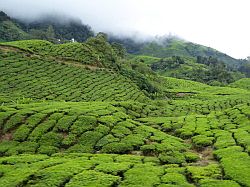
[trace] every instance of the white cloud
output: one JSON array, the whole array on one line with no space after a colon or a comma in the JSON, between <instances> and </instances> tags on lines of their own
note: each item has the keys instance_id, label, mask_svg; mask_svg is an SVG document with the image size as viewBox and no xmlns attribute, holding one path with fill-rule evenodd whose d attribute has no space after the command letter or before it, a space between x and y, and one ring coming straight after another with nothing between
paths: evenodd
<instances>
[{"instance_id":1,"label":"white cloud","mask_svg":"<svg viewBox=\"0 0 250 187\"><path fill-rule=\"evenodd\" d=\"M51 12L60 12L81 18L83 22L89 24L97 31L106 31L125 34L135 32L139 32L150 35L162 35L172 33L191 41L215 48L232 56L238 58L244 58L250 55L250 27L249 23L250 13L249 9L250 5L250 0L159 0L71 0L0 0L0 7L15 16L23 16L31 18L38 16L42 13Z\"/></svg>"}]
</instances>

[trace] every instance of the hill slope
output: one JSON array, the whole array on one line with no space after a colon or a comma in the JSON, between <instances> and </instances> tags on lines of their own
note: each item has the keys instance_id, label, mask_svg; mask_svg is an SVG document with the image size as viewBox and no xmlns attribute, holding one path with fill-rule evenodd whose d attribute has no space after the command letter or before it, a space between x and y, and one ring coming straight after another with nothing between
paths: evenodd
<instances>
[{"instance_id":1,"label":"hill slope","mask_svg":"<svg viewBox=\"0 0 250 187\"><path fill-rule=\"evenodd\" d=\"M174 56L187 57L195 57L199 56L204 57L211 57L216 58L220 61L222 61L231 66L239 66L242 61L231 57L228 55L218 51L212 48L197 44L190 42L174 37L169 36L171 37L165 37L153 39L152 41L146 41L144 42L136 41L131 38L123 38L111 37L110 40L111 41L119 42L125 46L129 53L139 55L143 55L161 58L165 58Z\"/></svg>"},{"instance_id":2,"label":"hill slope","mask_svg":"<svg viewBox=\"0 0 250 187\"><path fill-rule=\"evenodd\" d=\"M250 90L250 78L243 78L245 79L241 79L233 83L232 83L229 85L230 87L239 88Z\"/></svg>"},{"instance_id":3,"label":"hill slope","mask_svg":"<svg viewBox=\"0 0 250 187\"><path fill-rule=\"evenodd\" d=\"M149 70L143 62L134 63L129 60L121 58L113 47L105 41L105 35L99 33L98 37L88 39L85 43L53 44L47 41L31 40L0 43L0 87L1 91L0 102L0 186L48 186L52 187L61 186L142 186L157 186L161 187L170 186L205 187L222 186L230 186L234 187L249 186L250 172L249 164L250 142L249 118L250 114L250 92L245 87L247 80L239 85L235 82L235 88L211 86L193 81L161 76ZM154 63L158 58L147 58L147 64Z\"/></svg>"},{"instance_id":4,"label":"hill slope","mask_svg":"<svg viewBox=\"0 0 250 187\"><path fill-rule=\"evenodd\" d=\"M155 72L163 76L179 78L201 82L208 84L215 85L226 85L240 79L245 77L245 75L233 68L228 67L224 62L220 61L216 58L208 57L210 58L202 57L197 57L197 58L185 56L186 57L174 56L166 58L160 58L148 56L141 55L137 55L130 57L130 61L131 61L135 64L139 64L143 63Z\"/></svg>"},{"instance_id":5,"label":"hill slope","mask_svg":"<svg viewBox=\"0 0 250 187\"><path fill-rule=\"evenodd\" d=\"M1 63L0 67L1 71L1 93L2 95L13 99L6 99L9 100L27 98L35 100L39 100L43 99L48 100L83 101L111 101L134 100L138 100L142 101L148 99L135 83L111 69L107 69L103 67L97 67L95 59L89 57L85 52L82 60L87 64L80 63L74 60L81 57L71 55L73 60L65 59L63 54L60 59L59 56L51 51L51 57L46 50L43 51L46 55L33 54L26 51L23 51L18 48L8 46L0 46ZM46 44L50 45L50 43L41 41L39 44ZM62 51L67 51L63 47L57 46ZM100 65L104 60L104 58L100 58ZM80 44L76 44L77 46L83 46ZM33 43L38 45L37 41ZM26 43L30 44L29 41ZM70 52L66 54L71 54Z\"/></svg>"},{"instance_id":6,"label":"hill slope","mask_svg":"<svg viewBox=\"0 0 250 187\"><path fill-rule=\"evenodd\" d=\"M59 43L69 41L73 38L77 41L82 42L86 40L90 37L94 36L93 32L89 26L85 25L80 21L72 18L67 18L67 21L61 21L66 18L62 18L55 16L47 16L31 22L27 22L13 18L11 18L4 12L0 11L0 41L11 41L29 39L40 39L47 40Z\"/></svg>"}]
</instances>

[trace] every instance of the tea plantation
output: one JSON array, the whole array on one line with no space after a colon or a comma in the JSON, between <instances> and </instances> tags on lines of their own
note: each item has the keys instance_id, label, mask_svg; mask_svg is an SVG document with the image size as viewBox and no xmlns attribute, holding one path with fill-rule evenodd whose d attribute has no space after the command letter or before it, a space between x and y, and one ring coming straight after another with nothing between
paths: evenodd
<instances>
[{"instance_id":1,"label":"tea plantation","mask_svg":"<svg viewBox=\"0 0 250 187\"><path fill-rule=\"evenodd\" d=\"M38 40L34 40L0 43L0 176L0 187L34 187L65 187L91 186L150 187L250 187L250 102L249 79L242 79L225 87L211 86L197 82L155 75L145 75L148 81L157 89L153 96L141 88L133 78L120 73L120 68L125 68L121 64L124 59L119 59L110 45L97 38L93 38L84 43L53 44L49 42Z\"/></svg>"}]
</instances>

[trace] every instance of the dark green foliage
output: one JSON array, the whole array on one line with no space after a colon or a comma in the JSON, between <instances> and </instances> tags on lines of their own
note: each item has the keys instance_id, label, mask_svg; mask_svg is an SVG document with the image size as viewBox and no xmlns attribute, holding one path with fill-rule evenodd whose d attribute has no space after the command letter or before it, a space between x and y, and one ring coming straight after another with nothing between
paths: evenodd
<instances>
[{"instance_id":1,"label":"dark green foliage","mask_svg":"<svg viewBox=\"0 0 250 187\"><path fill-rule=\"evenodd\" d=\"M89 38L86 42L86 44L92 47L96 50L97 59L97 63L101 63L102 64L106 67L114 68L115 69L119 69L117 62L116 64L117 58L116 53L110 44L106 41L106 37L101 33L100 33L95 37Z\"/></svg>"},{"instance_id":2,"label":"dark green foliage","mask_svg":"<svg viewBox=\"0 0 250 187\"><path fill-rule=\"evenodd\" d=\"M154 87L143 74L140 73L132 70L126 69L122 69L121 72L122 76L123 74L124 76L134 80L141 90L144 90L148 92L149 93L153 93L157 92L157 88Z\"/></svg>"},{"instance_id":3,"label":"dark green foliage","mask_svg":"<svg viewBox=\"0 0 250 187\"><path fill-rule=\"evenodd\" d=\"M197 59L185 57L173 56L174 57L164 58L152 64L151 65L152 70L156 71L163 75L173 77L191 80L207 83L214 86L220 86L234 82L234 81L244 77L245 76L236 70L237 69L230 68L223 62L214 57L209 57L209 58L198 56Z\"/></svg>"},{"instance_id":4,"label":"dark green foliage","mask_svg":"<svg viewBox=\"0 0 250 187\"><path fill-rule=\"evenodd\" d=\"M44 145L51 146L59 147L60 146L63 139L63 135L61 134L56 133L52 132L47 132L49 133L44 134L41 138L39 142L40 145Z\"/></svg>"},{"instance_id":5,"label":"dark green foliage","mask_svg":"<svg viewBox=\"0 0 250 187\"><path fill-rule=\"evenodd\" d=\"M1 11L0 12L0 20L1 22L4 21L10 20L10 18L5 12Z\"/></svg>"},{"instance_id":6,"label":"dark green foliage","mask_svg":"<svg viewBox=\"0 0 250 187\"><path fill-rule=\"evenodd\" d=\"M5 154L9 151L7 150L15 149L15 148L18 144L18 142L14 141L1 141L0 144L0 154L1 156L6 155L11 155L11 151L9 154Z\"/></svg>"},{"instance_id":7,"label":"dark green foliage","mask_svg":"<svg viewBox=\"0 0 250 187\"><path fill-rule=\"evenodd\" d=\"M8 41L28 39L39 39L48 40L54 42L69 42L73 37L77 41L82 42L93 36L94 34L92 30L88 25L84 25L81 21L71 18L67 18L69 21L61 21L66 18L62 18L55 16L48 16L43 18L38 21L34 21L30 23L25 22L11 18L3 12L1 10L0 17L0 41Z\"/></svg>"},{"instance_id":8,"label":"dark green foliage","mask_svg":"<svg viewBox=\"0 0 250 187\"><path fill-rule=\"evenodd\" d=\"M164 70L178 68L180 65L185 63L183 59L181 57L177 56L174 56L169 59L162 59L158 62L152 64L151 66L152 70L156 71L159 70Z\"/></svg>"},{"instance_id":9,"label":"dark green foliage","mask_svg":"<svg viewBox=\"0 0 250 187\"><path fill-rule=\"evenodd\" d=\"M21 114L16 114L10 117L10 118L6 123L3 128L3 130L5 133L9 131L14 128L16 128L19 124L23 123L25 119L25 115Z\"/></svg>"},{"instance_id":10,"label":"dark green foliage","mask_svg":"<svg viewBox=\"0 0 250 187\"><path fill-rule=\"evenodd\" d=\"M40 139L44 134L53 128L56 123L56 121L54 120L49 120L51 121L47 121L36 127L29 136L28 139L32 141L36 141Z\"/></svg>"},{"instance_id":11,"label":"dark green foliage","mask_svg":"<svg viewBox=\"0 0 250 187\"><path fill-rule=\"evenodd\" d=\"M55 131L60 131L65 132L69 131L69 129L72 125L74 121L75 121L77 117L75 116L64 116L66 117L62 117L57 123L55 127L54 126Z\"/></svg>"},{"instance_id":12,"label":"dark green foliage","mask_svg":"<svg viewBox=\"0 0 250 187\"><path fill-rule=\"evenodd\" d=\"M29 154L36 153L37 147L38 149L38 144L35 142L23 142L19 144L17 145L19 146L13 147L9 149L8 150L6 154L7 155L12 154L10 155L19 154Z\"/></svg>"},{"instance_id":13,"label":"dark green foliage","mask_svg":"<svg viewBox=\"0 0 250 187\"><path fill-rule=\"evenodd\" d=\"M29 39L29 35L20 28L20 25L12 21L7 17L1 16L0 25L0 41L11 41L18 40Z\"/></svg>"},{"instance_id":14,"label":"dark green foliage","mask_svg":"<svg viewBox=\"0 0 250 187\"><path fill-rule=\"evenodd\" d=\"M250 78L250 61L248 60L249 61L244 61L240 66L238 69L238 70L246 75L246 77Z\"/></svg>"},{"instance_id":15,"label":"dark green foliage","mask_svg":"<svg viewBox=\"0 0 250 187\"><path fill-rule=\"evenodd\" d=\"M124 45L118 44L120 43L113 42L111 45L115 52L118 57L123 58L124 58L126 54L126 49L122 46Z\"/></svg>"}]
</instances>

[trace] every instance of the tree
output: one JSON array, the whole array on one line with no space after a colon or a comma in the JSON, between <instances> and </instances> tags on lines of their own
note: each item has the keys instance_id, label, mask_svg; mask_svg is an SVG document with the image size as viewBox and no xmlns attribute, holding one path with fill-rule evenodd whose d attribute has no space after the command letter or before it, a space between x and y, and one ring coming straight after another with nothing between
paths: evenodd
<instances>
[{"instance_id":1,"label":"tree","mask_svg":"<svg viewBox=\"0 0 250 187\"><path fill-rule=\"evenodd\" d=\"M10 20L10 18L7 14L2 11L0 11L0 21L5 21Z\"/></svg>"},{"instance_id":2,"label":"tree","mask_svg":"<svg viewBox=\"0 0 250 187\"><path fill-rule=\"evenodd\" d=\"M114 50L116 53L118 57L123 58L124 58L126 54L126 49L122 46L124 45L118 44L120 43L113 42L111 45Z\"/></svg>"},{"instance_id":3,"label":"tree","mask_svg":"<svg viewBox=\"0 0 250 187\"><path fill-rule=\"evenodd\" d=\"M54 29L52 25L49 25L46 32L46 36L48 40L53 40L55 37L55 33Z\"/></svg>"},{"instance_id":4,"label":"tree","mask_svg":"<svg viewBox=\"0 0 250 187\"><path fill-rule=\"evenodd\" d=\"M96 35L96 38L100 39L104 39L102 40L106 41L108 40L108 37L106 33L100 32Z\"/></svg>"}]
</instances>

